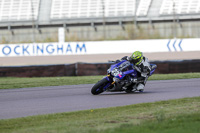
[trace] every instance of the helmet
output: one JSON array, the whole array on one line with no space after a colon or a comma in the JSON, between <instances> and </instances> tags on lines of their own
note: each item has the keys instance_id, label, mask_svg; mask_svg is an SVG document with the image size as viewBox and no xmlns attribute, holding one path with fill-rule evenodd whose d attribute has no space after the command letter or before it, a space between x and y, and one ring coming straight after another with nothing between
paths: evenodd
<instances>
[{"instance_id":1,"label":"helmet","mask_svg":"<svg viewBox=\"0 0 200 133\"><path fill-rule=\"evenodd\" d=\"M143 59L143 53L139 51L135 51L131 56L131 62L135 65L137 65L141 63Z\"/></svg>"}]
</instances>

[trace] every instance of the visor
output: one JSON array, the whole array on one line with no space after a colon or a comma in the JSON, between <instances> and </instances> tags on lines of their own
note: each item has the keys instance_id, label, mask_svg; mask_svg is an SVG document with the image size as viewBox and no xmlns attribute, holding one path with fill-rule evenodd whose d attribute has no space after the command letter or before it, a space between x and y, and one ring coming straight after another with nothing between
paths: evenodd
<instances>
[{"instance_id":1,"label":"visor","mask_svg":"<svg viewBox=\"0 0 200 133\"><path fill-rule=\"evenodd\" d=\"M135 64L139 62L140 62L141 59L140 58L138 59L132 59L132 63Z\"/></svg>"}]
</instances>

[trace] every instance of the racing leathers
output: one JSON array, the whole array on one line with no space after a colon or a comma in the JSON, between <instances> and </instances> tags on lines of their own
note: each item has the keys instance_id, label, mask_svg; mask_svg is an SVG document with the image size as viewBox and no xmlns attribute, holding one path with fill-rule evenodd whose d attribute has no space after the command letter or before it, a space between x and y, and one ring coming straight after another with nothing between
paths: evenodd
<instances>
[{"instance_id":1,"label":"racing leathers","mask_svg":"<svg viewBox=\"0 0 200 133\"><path fill-rule=\"evenodd\" d=\"M137 70L138 77L136 78L138 79L133 79L133 81L138 83L137 86L137 90L142 91L143 91L143 89L149 76L151 69L150 62L149 64L148 58L144 57L143 56L143 60L137 65L135 65L133 64L134 69ZM126 60L130 62L131 64L132 62L132 58L131 58L127 56L124 57L120 60Z\"/></svg>"}]
</instances>

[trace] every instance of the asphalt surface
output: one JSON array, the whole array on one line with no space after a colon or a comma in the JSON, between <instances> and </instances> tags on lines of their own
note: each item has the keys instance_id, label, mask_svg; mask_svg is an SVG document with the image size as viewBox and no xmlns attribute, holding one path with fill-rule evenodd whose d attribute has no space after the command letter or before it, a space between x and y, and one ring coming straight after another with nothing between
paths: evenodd
<instances>
[{"instance_id":1,"label":"asphalt surface","mask_svg":"<svg viewBox=\"0 0 200 133\"><path fill-rule=\"evenodd\" d=\"M74 111L109 107L129 105L134 104L141 103L158 101L162 100L175 99L181 98L188 97L200 96L200 79L184 79L180 80L168 80L152 81L148 81L145 87L145 91L142 93L136 93L128 94L124 92L114 92L116 93L106 92L95 96L90 93L91 88L94 84L78 85L61 86L51 87L42 87L32 88L14 89L0 90L0 119L5 119L21 117L43 114L48 114L53 113Z\"/></svg>"}]
</instances>

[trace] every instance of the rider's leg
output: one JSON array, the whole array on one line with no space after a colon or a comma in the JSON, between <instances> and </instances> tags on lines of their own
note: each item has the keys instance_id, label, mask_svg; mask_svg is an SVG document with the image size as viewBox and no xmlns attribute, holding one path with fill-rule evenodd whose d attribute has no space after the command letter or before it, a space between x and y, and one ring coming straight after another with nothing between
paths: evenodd
<instances>
[{"instance_id":1,"label":"rider's leg","mask_svg":"<svg viewBox=\"0 0 200 133\"><path fill-rule=\"evenodd\" d=\"M142 91L143 91L148 78L148 75L145 79L145 77L141 77L137 78L140 79L138 81L140 82L137 87L137 90Z\"/></svg>"}]
</instances>

